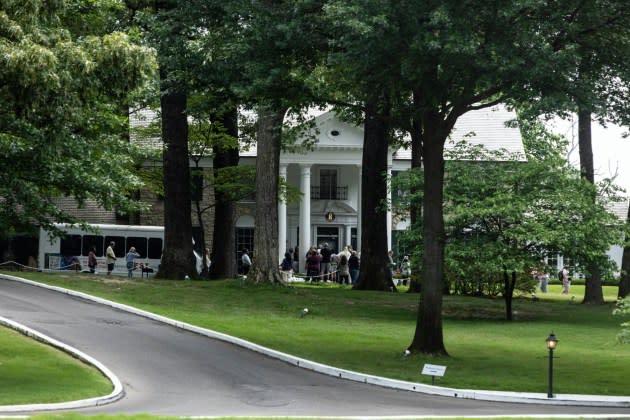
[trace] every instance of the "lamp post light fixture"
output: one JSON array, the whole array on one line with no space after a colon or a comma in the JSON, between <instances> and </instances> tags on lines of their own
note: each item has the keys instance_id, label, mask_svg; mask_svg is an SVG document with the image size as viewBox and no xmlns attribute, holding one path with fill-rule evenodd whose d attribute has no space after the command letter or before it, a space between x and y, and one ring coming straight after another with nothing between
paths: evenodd
<instances>
[{"instance_id":1,"label":"lamp post light fixture","mask_svg":"<svg viewBox=\"0 0 630 420\"><path fill-rule=\"evenodd\" d=\"M548 360L549 358L548 366L549 364L548 371L548 389L547 398L554 398L553 391L553 352L557 345L558 340L552 331L546 340L546 344L549 351Z\"/></svg>"}]
</instances>

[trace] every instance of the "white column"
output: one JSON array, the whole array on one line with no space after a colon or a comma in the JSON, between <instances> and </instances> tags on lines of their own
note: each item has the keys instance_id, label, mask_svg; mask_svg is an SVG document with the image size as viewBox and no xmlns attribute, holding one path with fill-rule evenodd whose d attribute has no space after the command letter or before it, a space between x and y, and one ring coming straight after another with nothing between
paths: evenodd
<instances>
[{"instance_id":1,"label":"white column","mask_svg":"<svg viewBox=\"0 0 630 420\"><path fill-rule=\"evenodd\" d=\"M361 244L362 232L361 228L362 222L362 216L361 212L362 206L362 168L359 164L358 169L358 192L357 215L357 251L360 252L361 248Z\"/></svg>"},{"instance_id":2,"label":"white column","mask_svg":"<svg viewBox=\"0 0 630 420\"><path fill-rule=\"evenodd\" d=\"M283 199L279 199L278 204L278 242L279 262L281 262L284 257L284 253L288 250L286 248L287 230L287 210L286 201ZM287 174L287 165L280 165L279 170L279 177L286 182Z\"/></svg>"},{"instance_id":3,"label":"white column","mask_svg":"<svg viewBox=\"0 0 630 420\"><path fill-rule=\"evenodd\" d=\"M300 165L301 172L300 175L300 189L302 193L302 199L300 205L299 218L299 268L300 272L305 272L305 256L311 244L311 209L310 205L311 199L311 165Z\"/></svg>"},{"instance_id":4,"label":"white column","mask_svg":"<svg viewBox=\"0 0 630 420\"><path fill-rule=\"evenodd\" d=\"M392 221L391 202L392 198L391 189L391 183L392 169L391 165L388 165L387 170L387 211L386 218L387 240L387 249L390 250L392 249Z\"/></svg>"}]
</instances>

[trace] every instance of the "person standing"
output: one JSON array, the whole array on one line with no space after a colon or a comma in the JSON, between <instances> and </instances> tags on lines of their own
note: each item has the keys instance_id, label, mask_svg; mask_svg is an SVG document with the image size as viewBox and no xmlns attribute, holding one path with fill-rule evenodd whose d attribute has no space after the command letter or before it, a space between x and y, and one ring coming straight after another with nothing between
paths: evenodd
<instances>
[{"instance_id":1,"label":"person standing","mask_svg":"<svg viewBox=\"0 0 630 420\"><path fill-rule=\"evenodd\" d=\"M538 268L536 273L538 282L538 286L542 293L547 293L547 289L549 278L549 272L548 274L549 269L546 263L542 260L541 260Z\"/></svg>"},{"instance_id":2,"label":"person standing","mask_svg":"<svg viewBox=\"0 0 630 420\"><path fill-rule=\"evenodd\" d=\"M357 282L359 278L359 260L358 255L356 251L352 251L351 254L350 258L348 259L349 275L350 273L351 282L353 286L356 285Z\"/></svg>"},{"instance_id":3,"label":"person standing","mask_svg":"<svg viewBox=\"0 0 630 420\"><path fill-rule=\"evenodd\" d=\"M339 257L339 262L337 267L338 269L338 276L340 284L351 284L348 260L345 254L341 253Z\"/></svg>"},{"instance_id":4,"label":"person standing","mask_svg":"<svg viewBox=\"0 0 630 420\"><path fill-rule=\"evenodd\" d=\"M408 281L410 281L411 271L411 267L410 263L409 258L408 256L404 256L402 261L401 268L401 273L403 277L402 282L403 286L407 285Z\"/></svg>"},{"instance_id":5,"label":"person standing","mask_svg":"<svg viewBox=\"0 0 630 420\"><path fill-rule=\"evenodd\" d=\"M321 276L319 276L322 257L314 247L309 251L306 262L307 276L311 282L318 282Z\"/></svg>"},{"instance_id":6,"label":"person standing","mask_svg":"<svg viewBox=\"0 0 630 420\"><path fill-rule=\"evenodd\" d=\"M95 252L96 252L96 248L97 247L93 246L88 255L88 265L90 272L94 274L96 271L97 264L97 260Z\"/></svg>"},{"instance_id":7,"label":"person standing","mask_svg":"<svg viewBox=\"0 0 630 420\"><path fill-rule=\"evenodd\" d=\"M563 286L561 294L567 294L569 293L570 283L571 280L569 274L568 266L566 265L565 264L561 272L562 274L562 286Z\"/></svg>"},{"instance_id":8,"label":"person standing","mask_svg":"<svg viewBox=\"0 0 630 420\"><path fill-rule=\"evenodd\" d=\"M284 258L281 264L280 268L284 284L288 284L292 274L293 266L292 252L289 251L285 253Z\"/></svg>"},{"instance_id":9,"label":"person standing","mask_svg":"<svg viewBox=\"0 0 630 420\"><path fill-rule=\"evenodd\" d=\"M134 264L135 266L134 259L136 258L140 258L140 254L136 252L136 251L135 247L131 246L125 258L126 260L126 265L128 272L128 277L132 277L133 276Z\"/></svg>"},{"instance_id":10,"label":"person standing","mask_svg":"<svg viewBox=\"0 0 630 420\"><path fill-rule=\"evenodd\" d=\"M107 276L108 274L109 276L114 269L114 268L117 258L114 251L115 246L115 242L111 241L106 251Z\"/></svg>"},{"instance_id":11,"label":"person standing","mask_svg":"<svg viewBox=\"0 0 630 420\"><path fill-rule=\"evenodd\" d=\"M386 282L386 287L388 287L390 291L394 292L398 291L396 286L393 280L393 276L395 265L393 258L393 251L389 250L387 254L387 258L386 265L387 263L386 274L387 275Z\"/></svg>"},{"instance_id":12,"label":"person standing","mask_svg":"<svg viewBox=\"0 0 630 420\"><path fill-rule=\"evenodd\" d=\"M320 274L323 281L328 281L329 279L330 268L332 251L329 247L328 243L324 243L322 248L320 252L321 255Z\"/></svg>"},{"instance_id":13,"label":"person standing","mask_svg":"<svg viewBox=\"0 0 630 420\"><path fill-rule=\"evenodd\" d=\"M248 249L243 249L242 257L241 258L243 269L243 275L247 275L249 271L252 264L251 260L248 254Z\"/></svg>"}]
</instances>

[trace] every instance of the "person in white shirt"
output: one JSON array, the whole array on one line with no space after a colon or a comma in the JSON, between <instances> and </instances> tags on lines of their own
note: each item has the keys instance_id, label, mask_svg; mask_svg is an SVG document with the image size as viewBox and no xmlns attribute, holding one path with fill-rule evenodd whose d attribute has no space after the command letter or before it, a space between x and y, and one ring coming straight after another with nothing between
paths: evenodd
<instances>
[{"instance_id":1,"label":"person in white shirt","mask_svg":"<svg viewBox=\"0 0 630 420\"><path fill-rule=\"evenodd\" d=\"M115 242L111 241L106 251L107 274L109 276L114 269L115 262L117 258L116 257L114 250L115 246Z\"/></svg>"},{"instance_id":2,"label":"person in white shirt","mask_svg":"<svg viewBox=\"0 0 630 420\"><path fill-rule=\"evenodd\" d=\"M241 259L243 268L243 275L247 275L252 264L251 260L248 254L248 250L244 248Z\"/></svg>"}]
</instances>

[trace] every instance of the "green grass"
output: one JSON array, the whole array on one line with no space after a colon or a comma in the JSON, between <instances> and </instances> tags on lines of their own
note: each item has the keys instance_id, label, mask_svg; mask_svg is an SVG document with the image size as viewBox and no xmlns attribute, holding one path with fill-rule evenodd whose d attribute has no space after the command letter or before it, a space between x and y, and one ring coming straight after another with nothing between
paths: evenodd
<instances>
[{"instance_id":1,"label":"green grass","mask_svg":"<svg viewBox=\"0 0 630 420\"><path fill-rule=\"evenodd\" d=\"M416 382L430 383L430 378L419 374L424 363L447 365L446 375L435 382L439 385L460 388L546 392L547 368L546 336L553 331L559 340L554 367L554 391L558 393L629 395L627 380L630 375L630 347L617 344L615 338L623 319L611 315L616 288L605 287L608 304L599 306L580 305L584 286L573 286L569 296L560 295L560 286L552 285L549 293L534 300L528 296L514 300L515 321L504 321L504 307L502 299L494 299L448 296L444 298L444 341L450 356L435 358L416 355L403 359L402 353L412 340L416 324L418 295L404 293L360 292L338 287L304 285L291 288L256 285L241 287L239 280L209 282L145 280L75 274L28 273L24 277L85 292L134 306L183 321L240 337L268 347L327 364L361 372ZM309 316L300 319L300 310L309 307Z\"/></svg>"},{"instance_id":2,"label":"green grass","mask_svg":"<svg viewBox=\"0 0 630 420\"><path fill-rule=\"evenodd\" d=\"M95 369L62 352L24 336L10 329L0 327L0 405L61 402L94 397L109 394L112 390L112 384Z\"/></svg>"}]
</instances>

